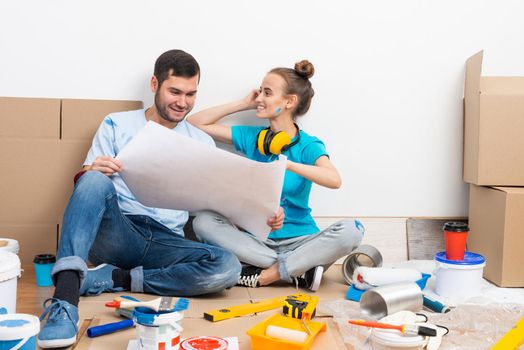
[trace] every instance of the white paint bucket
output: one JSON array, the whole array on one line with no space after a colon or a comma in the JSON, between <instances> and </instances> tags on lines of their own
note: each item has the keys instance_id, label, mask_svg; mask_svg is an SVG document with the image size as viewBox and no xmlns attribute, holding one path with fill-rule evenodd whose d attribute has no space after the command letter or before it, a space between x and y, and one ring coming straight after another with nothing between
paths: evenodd
<instances>
[{"instance_id":1,"label":"white paint bucket","mask_svg":"<svg viewBox=\"0 0 524 350\"><path fill-rule=\"evenodd\" d=\"M0 315L0 350L36 350L36 336L39 332L40 328L40 324L39 320L36 316L24 314L9 314L5 315Z\"/></svg>"},{"instance_id":2,"label":"white paint bucket","mask_svg":"<svg viewBox=\"0 0 524 350\"><path fill-rule=\"evenodd\" d=\"M21 272L21 267L19 258L16 254L6 251L0 251L0 308L6 308L8 313L16 313L17 280Z\"/></svg>"},{"instance_id":3,"label":"white paint bucket","mask_svg":"<svg viewBox=\"0 0 524 350\"><path fill-rule=\"evenodd\" d=\"M6 238L1 238L0 236L0 251L6 251L11 252L15 254L19 254L19 244L17 240Z\"/></svg>"},{"instance_id":4,"label":"white paint bucket","mask_svg":"<svg viewBox=\"0 0 524 350\"><path fill-rule=\"evenodd\" d=\"M180 324L183 318L183 312L156 312L147 308L142 307L138 307L133 311L133 315L136 325L138 349L143 350L156 350L160 349L169 350L178 350L180 346L180 333L184 330Z\"/></svg>"},{"instance_id":5,"label":"white paint bucket","mask_svg":"<svg viewBox=\"0 0 524 350\"><path fill-rule=\"evenodd\" d=\"M372 350L420 350L424 349L427 343L426 337L420 336L410 336L404 335L398 332L397 333L389 332L385 330L375 331L371 335Z\"/></svg>"},{"instance_id":6,"label":"white paint bucket","mask_svg":"<svg viewBox=\"0 0 524 350\"><path fill-rule=\"evenodd\" d=\"M463 260L450 260L446 259L445 252L436 253L435 260L437 269L436 272L436 284L435 288L437 294L443 297L454 298L463 298L472 297L480 294L481 290L483 271L484 266L486 265L485 258L481 255L469 252L466 252Z\"/></svg>"},{"instance_id":7,"label":"white paint bucket","mask_svg":"<svg viewBox=\"0 0 524 350\"><path fill-rule=\"evenodd\" d=\"M428 338L420 335L407 335L395 330L373 328L371 338L372 350L420 350L424 349L428 342ZM414 313L409 311L401 311L380 319L380 322L400 325L401 324L416 324L420 317Z\"/></svg>"}]
</instances>

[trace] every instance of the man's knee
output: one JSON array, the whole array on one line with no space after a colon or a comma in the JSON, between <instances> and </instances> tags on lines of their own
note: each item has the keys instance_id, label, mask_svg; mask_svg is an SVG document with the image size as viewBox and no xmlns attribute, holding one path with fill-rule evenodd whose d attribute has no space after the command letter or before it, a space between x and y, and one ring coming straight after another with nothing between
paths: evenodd
<instances>
[{"instance_id":1,"label":"man's knee","mask_svg":"<svg viewBox=\"0 0 524 350\"><path fill-rule=\"evenodd\" d=\"M105 196L112 193L116 193L114 185L110 178L98 171L88 171L80 177L75 187L75 192L88 192L92 195L99 194Z\"/></svg>"},{"instance_id":2,"label":"man's knee","mask_svg":"<svg viewBox=\"0 0 524 350\"><path fill-rule=\"evenodd\" d=\"M234 286L238 281L241 270L241 264L236 256L232 253L224 249L221 249L221 253L213 263L215 266L215 272L208 278L206 278L205 284L205 288L209 293L218 292L226 288Z\"/></svg>"}]
</instances>

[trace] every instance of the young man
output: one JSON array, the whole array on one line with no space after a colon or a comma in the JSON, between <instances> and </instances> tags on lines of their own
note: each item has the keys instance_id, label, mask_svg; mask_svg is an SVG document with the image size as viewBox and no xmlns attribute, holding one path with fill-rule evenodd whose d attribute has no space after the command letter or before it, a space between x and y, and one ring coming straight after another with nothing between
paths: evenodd
<instances>
[{"instance_id":1,"label":"young man","mask_svg":"<svg viewBox=\"0 0 524 350\"><path fill-rule=\"evenodd\" d=\"M127 187L118 173L125 165L115 159L118 153L149 120L156 122L177 132L213 145L213 141L208 135L184 121L195 102L200 73L199 65L192 56L182 50L172 50L164 53L157 59L151 81L151 89L155 94L154 104L147 109L111 114L104 119L95 136L82 170L75 177L75 188L65 212L57 262L51 274L56 286L54 297L45 301L41 319L47 319L38 337L38 344L42 348L67 347L76 341L79 320L78 311L79 296L127 290L162 295L196 295L215 292L234 285L238 280L241 267L237 258L231 253L221 248L184 239L183 228L188 219L188 212L146 207L138 202ZM88 270L86 259L98 266Z\"/></svg>"}]
</instances>

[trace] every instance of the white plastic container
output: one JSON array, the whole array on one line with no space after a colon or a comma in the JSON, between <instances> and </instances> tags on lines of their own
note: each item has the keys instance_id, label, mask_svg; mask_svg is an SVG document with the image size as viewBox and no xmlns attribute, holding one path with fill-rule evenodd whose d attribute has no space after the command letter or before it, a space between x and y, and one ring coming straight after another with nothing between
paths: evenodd
<instances>
[{"instance_id":1,"label":"white plastic container","mask_svg":"<svg viewBox=\"0 0 524 350\"><path fill-rule=\"evenodd\" d=\"M6 238L1 238L0 236L0 251L6 251L11 252L15 254L18 254L19 250L19 244L17 240Z\"/></svg>"},{"instance_id":2,"label":"white plastic container","mask_svg":"<svg viewBox=\"0 0 524 350\"><path fill-rule=\"evenodd\" d=\"M417 335L407 335L395 330L373 328L371 338L372 350L421 350L425 348L428 342L428 337ZM404 324L414 324L421 321L419 316L412 312L408 311L401 311L380 319L380 322L399 325Z\"/></svg>"},{"instance_id":3,"label":"white plastic container","mask_svg":"<svg viewBox=\"0 0 524 350\"><path fill-rule=\"evenodd\" d=\"M450 260L446 259L445 252L436 253L435 259L436 265L436 284L435 288L438 295L449 298L466 298L475 296L480 294L481 290L483 271L484 266L486 265L485 258L481 255L469 252L466 252L463 260Z\"/></svg>"},{"instance_id":4,"label":"white plastic container","mask_svg":"<svg viewBox=\"0 0 524 350\"><path fill-rule=\"evenodd\" d=\"M2 350L6 349L15 350L36 350L36 336L40 330L40 324L39 320L36 316L24 314L9 314L5 315L0 315L0 349Z\"/></svg>"},{"instance_id":5,"label":"white plastic container","mask_svg":"<svg viewBox=\"0 0 524 350\"><path fill-rule=\"evenodd\" d=\"M181 340L180 333L184 330L180 324L183 318L183 312L159 312L157 313L152 310L142 307L137 307L133 312L133 317L136 323L137 340L138 350L155 350L159 349L172 350L179 350Z\"/></svg>"},{"instance_id":6,"label":"white plastic container","mask_svg":"<svg viewBox=\"0 0 524 350\"><path fill-rule=\"evenodd\" d=\"M397 331L396 333L390 332L386 330L379 330L381 331L373 330L371 338L371 342L373 350L423 350L427 343L426 337L420 336L408 336L401 334Z\"/></svg>"},{"instance_id":7,"label":"white plastic container","mask_svg":"<svg viewBox=\"0 0 524 350\"><path fill-rule=\"evenodd\" d=\"M19 257L13 253L5 251L0 251L0 308L6 308L8 313L16 313L17 280L21 272L21 267Z\"/></svg>"}]
</instances>

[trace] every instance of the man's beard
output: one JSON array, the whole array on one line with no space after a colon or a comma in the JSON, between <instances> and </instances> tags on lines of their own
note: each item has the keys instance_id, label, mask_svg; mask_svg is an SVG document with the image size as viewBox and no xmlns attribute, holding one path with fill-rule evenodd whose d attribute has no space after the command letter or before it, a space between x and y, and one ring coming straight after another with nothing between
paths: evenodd
<instances>
[{"instance_id":1,"label":"man's beard","mask_svg":"<svg viewBox=\"0 0 524 350\"><path fill-rule=\"evenodd\" d=\"M154 98L155 105L160 117L165 120L172 123L177 123L183 120L188 113L189 113L190 109L186 111L186 113L179 119L174 119L169 116L168 110L169 108L167 104L162 105L160 102L160 97L158 91L155 94L155 100Z\"/></svg>"}]
</instances>

